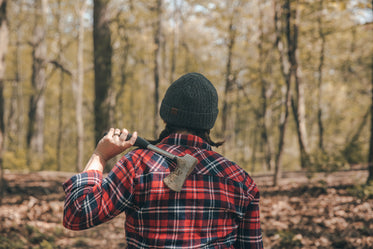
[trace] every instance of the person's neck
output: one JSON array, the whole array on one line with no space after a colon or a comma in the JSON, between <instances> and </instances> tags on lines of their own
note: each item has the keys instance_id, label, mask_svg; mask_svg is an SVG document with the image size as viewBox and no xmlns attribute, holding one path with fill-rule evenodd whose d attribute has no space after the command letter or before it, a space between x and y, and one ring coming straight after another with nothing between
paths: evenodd
<instances>
[{"instance_id":1,"label":"person's neck","mask_svg":"<svg viewBox=\"0 0 373 249\"><path fill-rule=\"evenodd\" d=\"M188 135L188 134L192 134L192 133L186 130L176 130L175 132L179 134Z\"/></svg>"}]
</instances>

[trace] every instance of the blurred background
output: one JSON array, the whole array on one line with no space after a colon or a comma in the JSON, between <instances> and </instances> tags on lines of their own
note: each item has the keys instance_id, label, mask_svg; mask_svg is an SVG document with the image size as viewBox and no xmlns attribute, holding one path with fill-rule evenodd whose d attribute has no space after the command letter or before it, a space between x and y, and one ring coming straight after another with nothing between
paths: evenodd
<instances>
[{"instance_id":1,"label":"blurred background","mask_svg":"<svg viewBox=\"0 0 373 249\"><path fill-rule=\"evenodd\" d=\"M370 132L371 87L372 83L373 19L371 2L347 0L289 1L183 1L179 0L137 1L103 1L13 0L8 2L6 10L9 43L5 51L3 85L4 113L4 167L8 169L49 170L73 171L82 168L92 151L98 138L110 127L125 127L132 131L137 130L144 138L155 139L164 127L157 110L166 89L172 82L186 72L201 72L211 80L219 91L220 113L212 134L216 139L227 139L222 152L251 172L272 171L276 165L276 156L282 155L281 161L284 169L294 170L309 167L331 168L367 162Z\"/></svg>"},{"instance_id":2,"label":"blurred background","mask_svg":"<svg viewBox=\"0 0 373 249\"><path fill-rule=\"evenodd\" d=\"M3 202L28 206L27 211L39 204L42 198L30 199L36 193L44 195L61 192L60 183L74 172L82 171L99 138L110 127L124 127L148 139L157 138L164 125L157 112L167 86L186 72L201 72L214 84L219 94L219 117L211 133L214 140L227 140L218 151L237 163L256 178L268 199L264 199L264 218L273 219L272 207L290 211L305 201L300 199L292 203L274 202L272 193L280 194L285 184L290 197L293 192L302 197L314 188L329 199L337 193L351 195L355 203L365 204L364 218L358 218L357 235L369 238L364 242L339 241L328 237L313 248L368 248L373 245L372 224L372 203L373 189L366 184L373 176L373 100L373 23L372 0L152 0L0 0L0 131L1 185ZM304 233L277 224L276 228L267 228L264 235L272 240L266 248L306 248L313 243L312 239L304 240ZM34 231L47 226L34 224L23 231L24 244L29 244ZM62 248L62 244L54 243L44 237L32 245L41 248ZM10 204L8 213L3 214L3 222L14 210ZM54 208L61 213L61 195ZM83 240L76 243L82 247L92 245ZM34 190L26 182L38 181ZM344 171L342 178L328 178ZM7 234L11 228L4 226L1 234ZM288 189L302 179L302 185ZM59 227L57 233L64 234L63 228ZM325 223L319 226L331 230ZM54 176L56 181L48 183Z\"/></svg>"}]
</instances>

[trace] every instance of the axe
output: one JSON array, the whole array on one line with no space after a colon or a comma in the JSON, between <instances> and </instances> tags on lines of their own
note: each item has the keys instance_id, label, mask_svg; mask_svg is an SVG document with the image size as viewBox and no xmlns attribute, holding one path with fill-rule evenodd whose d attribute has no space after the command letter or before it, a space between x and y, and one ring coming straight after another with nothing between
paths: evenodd
<instances>
[{"instance_id":1,"label":"axe","mask_svg":"<svg viewBox=\"0 0 373 249\"><path fill-rule=\"evenodd\" d=\"M163 181L172 191L180 192L183 186L186 179L191 173L195 167L197 163L197 159L191 155L187 154L181 157L168 152L157 147L151 144L146 140L138 136L134 146L144 149L148 149L173 160L176 161L176 166L175 170L168 175ZM126 139L127 141L133 136L129 133Z\"/></svg>"}]
</instances>

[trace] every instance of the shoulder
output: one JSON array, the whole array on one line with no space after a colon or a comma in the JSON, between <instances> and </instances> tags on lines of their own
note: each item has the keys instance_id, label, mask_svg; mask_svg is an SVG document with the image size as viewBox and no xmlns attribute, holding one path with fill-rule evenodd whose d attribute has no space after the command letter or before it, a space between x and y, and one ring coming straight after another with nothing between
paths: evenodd
<instances>
[{"instance_id":1,"label":"shoulder","mask_svg":"<svg viewBox=\"0 0 373 249\"><path fill-rule=\"evenodd\" d=\"M150 150L144 149L136 149L132 151L131 151L125 155L120 159L120 164L125 165L134 169L135 170L137 175L145 172L150 172L162 170L164 168L166 163L166 159L160 155Z\"/></svg>"},{"instance_id":2,"label":"shoulder","mask_svg":"<svg viewBox=\"0 0 373 249\"><path fill-rule=\"evenodd\" d=\"M218 153L213 151L200 151L202 152L197 154L200 163L197 166L197 173L201 174L205 174L212 175L217 177L224 178L225 180L233 182L238 186L248 195L253 198L256 196L259 191L253 179L248 172L247 172L240 166L236 163L230 160Z\"/></svg>"}]
</instances>

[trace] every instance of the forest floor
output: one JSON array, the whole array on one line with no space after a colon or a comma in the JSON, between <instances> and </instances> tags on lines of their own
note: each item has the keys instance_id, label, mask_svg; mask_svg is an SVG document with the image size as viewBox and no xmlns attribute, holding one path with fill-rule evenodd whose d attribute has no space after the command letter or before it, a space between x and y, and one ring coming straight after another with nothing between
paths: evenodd
<instances>
[{"instance_id":1,"label":"forest floor","mask_svg":"<svg viewBox=\"0 0 373 249\"><path fill-rule=\"evenodd\" d=\"M363 188L361 184L366 180L367 170L356 170L354 171L336 172L328 175L318 174L309 179L303 173L287 173L285 178L281 180L278 187L273 187L269 185L271 179L265 176L254 177L261 192L260 207L264 244L264 248L342 248L346 249L355 248L363 249L373 248L373 207L372 190ZM5 172L6 187L0 210L0 249L7 248L96 248L125 248L126 244L124 234L123 226L125 218L124 214L103 225L84 231L69 231L61 225L64 195L61 185L73 173L50 172L24 173Z\"/></svg>"}]
</instances>

